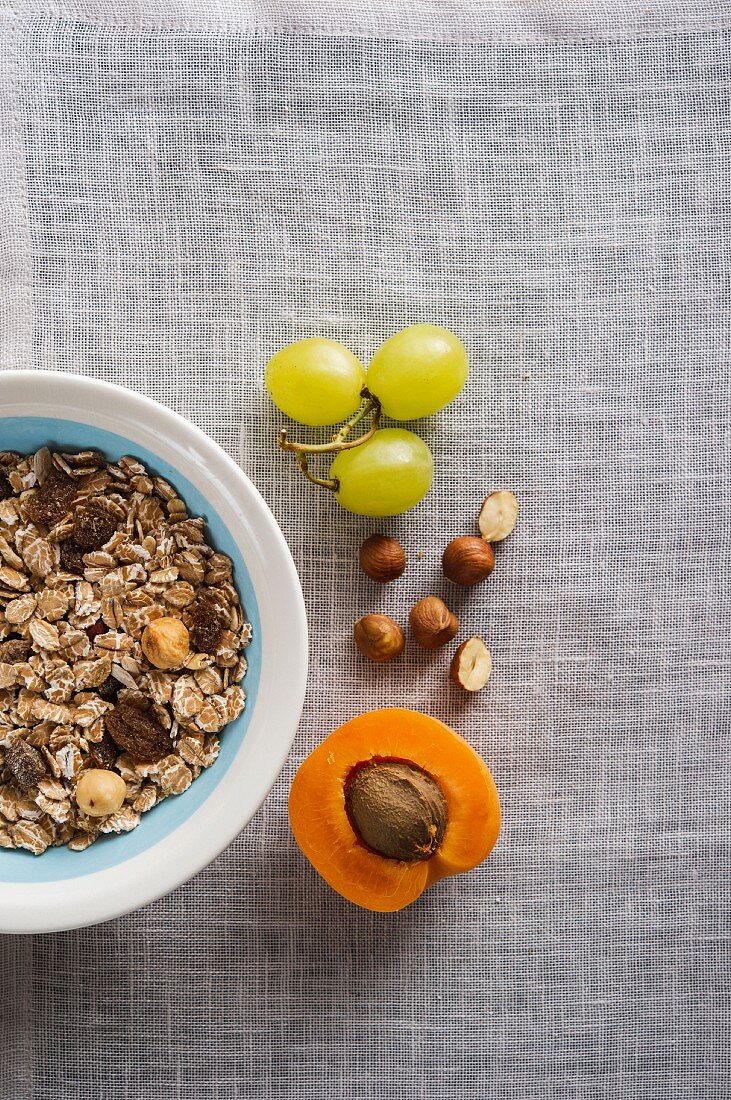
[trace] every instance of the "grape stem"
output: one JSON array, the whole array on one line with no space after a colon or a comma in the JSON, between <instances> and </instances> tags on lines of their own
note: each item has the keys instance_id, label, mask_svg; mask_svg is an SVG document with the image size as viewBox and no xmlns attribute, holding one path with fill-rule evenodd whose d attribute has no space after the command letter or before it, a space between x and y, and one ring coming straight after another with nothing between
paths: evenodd
<instances>
[{"instance_id":1,"label":"grape stem","mask_svg":"<svg viewBox=\"0 0 731 1100\"><path fill-rule=\"evenodd\" d=\"M282 450L296 453L300 467L310 480L329 488L333 487L330 482L314 478L299 460L299 456L312 453L331 453L354 448L360 446L372 437L378 428L381 414L381 406L379 400L364 389L361 395L364 399L360 408L340 429L328 444L305 444L288 440L285 428L281 430L278 441L279 446ZM367 432L355 439L349 440L347 438L354 427L359 423L371 412L375 415Z\"/></svg>"},{"instance_id":2,"label":"grape stem","mask_svg":"<svg viewBox=\"0 0 731 1100\"><path fill-rule=\"evenodd\" d=\"M339 482L338 478L328 479L318 477L310 472L306 454L302 452L296 452L296 460L302 472L309 481L316 485L320 486L333 492L337 492L339 488Z\"/></svg>"}]
</instances>

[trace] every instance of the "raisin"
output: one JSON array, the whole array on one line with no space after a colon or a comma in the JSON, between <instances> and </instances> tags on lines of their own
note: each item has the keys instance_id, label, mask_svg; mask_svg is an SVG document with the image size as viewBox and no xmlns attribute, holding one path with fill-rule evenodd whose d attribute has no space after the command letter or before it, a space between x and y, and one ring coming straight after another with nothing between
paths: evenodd
<instances>
[{"instance_id":1,"label":"raisin","mask_svg":"<svg viewBox=\"0 0 731 1100\"><path fill-rule=\"evenodd\" d=\"M43 484L28 499L26 503L26 512L29 519L38 526L52 527L63 519L70 510L77 492L77 482L62 471L54 467Z\"/></svg>"},{"instance_id":2,"label":"raisin","mask_svg":"<svg viewBox=\"0 0 731 1100\"><path fill-rule=\"evenodd\" d=\"M47 772L46 762L42 754L35 748L22 740L14 740L7 749L5 759L5 764L13 776L15 786L24 791L28 791L37 785L39 781Z\"/></svg>"},{"instance_id":3,"label":"raisin","mask_svg":"<svg viewBox=\"0 0 731 1100\"><path fill-rule=\"evenodd\" d=\"M84 551L89 551L101 548L114 534L117 529L117 520L104 505L96 501L92 501L77 510L75 517L72 535L75 544Z\"/></svg>"},{"instance_id":4,"label":"raisin","mask_svg":"<svg viewBox=\"0 0 731 1100\"><path fill-rule=\"evenodd\" d=\"M0 644L0 662L9 663L24 661L27 657L30 651L30 643L24 639L18 638L12 638Z\"/></svg>"},{"instance_id":5,"label":"raisin","mask_svg":"<svg viewBox=\"0 0 731 1100\"><path fill-rule=\"evenodd\" d=\"M156 721L147 714L125 703L117 703L114 709L105 715L105 728L117 746L128 753L136 760L142 762L154 762L171 752L172 744L168 732Z\"/></svg>"},{"instance_id":6,"label":"raisin","mask_svg":"<svg viewBox=\"0 0 731 1100\"><path fill-rule=\"evenodd\" d=\"M68 572L77 575L82 576L84 572L85 566L83 559L83 552L76 544L73 540L69 539L61 543L60 557L63 568Z\"/></svg>"},{"instance_id":7,"label":"raisin","mask_svg":"<svg viewBox=\"0 0 731 1100\"><path fill-rule=\"evenodd\" d=\"M110 675L106 679L96 690L97 694L106 701L115 701L118 693L122 685L117 679Z\"/></svg>"},{"instance_id":8,"label":"raisin","mask_svg":"<svg viewBox=\"0 0 731 1100\"><path fill-rule=\"evenodd\" d=\"M86 629L87 636L91 641L99 635L107 632L107 627L102 620L96 620L98 621Z\"/></svg>"},{"instance_id":9,"label":"raisin","mask_svg":"<svg viewBox=\"0 0 731 1100\"><path fill-rule=\"evenodd\" d=\"M89 743L88 759L93 767L110 770L114 767L119 751L113 740L105 730L101 741L96 743Z\"/></svg>"},{"instance_id":10,"label":"raisin","mask_svg":"<svg viewBox=\"0 0 731 1100\"><path fill-rule=\"evenodd\" d=\"M197 601L190 610L191 624L190 634L192 647L198 652L202 652L214 655L219 647L223 631L228 627L229 617L227 609L217 601L215 596L204 596Z\"/></svg>"},{"instance_id":11,"label":"raisin","mask_svg":"<svg viewBox=\"0 0 731 1100\"><path fill-rule=\"evenodd\" d=\"M4 472L0 469L0 500L5 500L14 494L11 486Z\"/></svg>"}]
</instances>

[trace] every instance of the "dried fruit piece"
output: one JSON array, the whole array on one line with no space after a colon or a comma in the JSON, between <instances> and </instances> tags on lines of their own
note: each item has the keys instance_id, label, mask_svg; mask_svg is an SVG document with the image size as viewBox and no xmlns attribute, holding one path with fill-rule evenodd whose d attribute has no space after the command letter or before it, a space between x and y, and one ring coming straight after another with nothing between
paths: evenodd
<instances>
[{"instance_id":1,"label":"dried fruit piece","mask_svg":"<svg viewBox=\"0 0 731 1100\"><path fill-rule=\"evenodd\" d=\"M223 633L228 628L229 616L228 610L214 595L201 597L192 607L190 613L191 618L190 641L191 647L196 651L211 654L215 654L220 645Z\"/></svg>"},{"instance_id":2,"label":"dried fruit piece","mask_svg":"<svg viewBox=\"0 0 731 1100\"><path fill-rule=\"evenodd\" d=\"M403 547L395 538L374 534L364 541L360 548L359 555L359 560L361 568L366 575L378 583L387 583L401 576L406 568L406 556Z\"/></svg>"},{"instance_id":3,"label":"dried fruit piece","mask_svg":"<svg viewBox=\"0 0 731 1100\"><path fill-rule=\"evenodd\" d=\"M167 731L154 719L147 714L126 703L117 703L114 709L105 715L105 723L106 729L117 746L128 753L136 760L142 762L155 762L171 751L171 739Z\"/></svg>"},{"instance_id":4,"label":"dried fruit piece","mask_svg":"<svg viewBox=\"0 0 731 1100\"><path fill-rule=\"evenodd\" d=\"M436 649L444 645L455 637L459 628L459 621L442 600L435 596L429 596L418 602L412 609L409 616L409 620L416 642L424 648L429 649Z\"/></svg>"},{"instance_id":5,"label":"dried fruit piece","mask_svg":"<svg viewBox=\"0 0 731 1100\"><path fill-rule=\"evenodd\" d=\"M492 670L492 657L484 642L478 637L471 637L459 646L453 658L450 669L450 674L453 681L466 691L474 692L483 688L489 680Z\"/></svg>"},{"instance_id":6,"label":"dried fruit piece","mask_svg":"<svg viewBox=\"0 0 731 1100\"><path fill-rule=\"evenodd\" d=\"M117 519L101 502L93 500L78 509L75 515L72 536L73 542L85 552L98 549L105 545L117 530Z\"/></svg>"},{"instance_id":7,"label":"dried fruit piece","mask_svg":"<svg viewBox=\"0 0 731 1100\"><path fill-rule=\"evenodd\" d=\"M47 772L46 762L42 754L34 747L21 739L17 739L11 742L6 751L5 765L11 773L15 784L20 790L28 791L37 785L39 781Z\"/></svg>"},{"instance_id":8,"label":"dried fruit piece","mask_svg":"<svg viewBox=\"0 0 731 1100\"><path fill-rule=\"evenodd\" d=\"M490 543L501 541L509 536L515 527L517 522L519 507L517 499L513 493L506 490L492 492L484 500L478 519L478 525L483 539Z\"/></svg>"},{"instance_id":9,"label":"dried fruit piece","mask_svg":"<svg viewBox=\"0 0 731 1100\"><path fill-rule=\"evenodd\" d=\"M383 663L397 657L403 652L405 645L404 635L400 626L388 616L380 614L370 614L361 618L354 626L354 639L358 648L364 656L377 663Z\"/></svg>"},{"instance_id":10,"label":"dried fruit piece","mask_svg":"<svg viewBox=\"0 0 731 1100\"><path fill-rule=\"evenodd\" d=\"M91 764L101 769L111 769L114 765L119 754L119 750L105 729L101 741L94 743L89 743L89 760Z\"/></svg>"},{"instance_id":11,"label":"dried fruit piece","mask_svg":"<svg viewBox=\"0 0 731 1100\"><path fill-rule=\"evenodd\" d=\"M60 469L54 467L44 482L25 502L26 513L31 521L38 526L52 527L63 519L69 513L77 492L77 483Z\"/></svg>"},{"instance_id":12,"label":"dried fruit piece","mask_svg":"<svg viewBox=\"0 0 731 1100\"><path fill-rule=\"evenodd\" d=\"M83 559L83 552L72 539L68 539L61 543L60 551L61 563L64 569L69 572L79 576L83 575L85 566Z\"/></svg>"},{"instance_id":13,"label":"dried fruit piece","mask_svg":"<svg viewBox=\"0 0 731 1100\"><path fill-rule=\"evenodd\" d=\"M445 549L442 558L443 572L448 579L457 584L464 586L471 586L485 579L494 570L495 558L492 546L481 538L474 536L464 536L452 540Z\"/></svg>"},{"instance_id":14,"label":"dried fruit piece","mask_svg":"<svg viewBox=\"0 0 731 1100\"><path fill-rule=\"evenodd\" d=\"M114 677L110 674L96 689L97 694L105 701L115 701L122 684Z\"/></svg>"},{"instance_id":15,"label":"dried fruit piece","mask_svg":"<svg viewBox=\"0 0 731 1100\"><path fill-rule=\"evenodd\" d=\"M97 637L103 634L107 633L107 626L102 620L98 620L85 630L89 639L92 641Z\"/></svg>"},{"instance_id":16,"label":"dried fruit piece","mask_svg":"<svg viewBox=\"0 0 731 1100\"><path fill-rule=\"evenodd\" d=\"M0 662L12 664L20 661L24 661L30 652L30 645L27 640L20 638L12 638L0 644Z\"/></svg>"}]
</instances>

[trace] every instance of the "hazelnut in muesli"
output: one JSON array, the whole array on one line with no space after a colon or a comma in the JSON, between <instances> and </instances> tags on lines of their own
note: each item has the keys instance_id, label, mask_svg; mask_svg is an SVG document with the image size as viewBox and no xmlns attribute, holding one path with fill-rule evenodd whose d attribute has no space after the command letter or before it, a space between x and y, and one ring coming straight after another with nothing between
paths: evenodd
<instances>
[{"instance_id":1,"label":"hazelnut in muesli","mask_svg":"<svg viewBox=\"0 0 731 1100\"><path fill-rule=\"evenodd\" d=\"M181 793L218 757L220 732L245 709L246 648L252 636L234 583L232 561L207 543L203 518L191 517L174 487L129 455L110 463L99 450L62 453L43 448L31 456L0 450L0 848L23 848L37 855L56 844L82 851L102 834L131 831L145 813L167 796Z\"/></svg>"}]
</instances>

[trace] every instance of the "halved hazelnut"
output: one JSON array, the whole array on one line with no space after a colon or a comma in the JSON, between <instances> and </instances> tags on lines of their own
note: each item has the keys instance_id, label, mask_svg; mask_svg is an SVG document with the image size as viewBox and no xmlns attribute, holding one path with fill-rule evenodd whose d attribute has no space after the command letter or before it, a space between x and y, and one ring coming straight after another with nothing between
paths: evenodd
<instances>
[{"instance_id":1,"label":"halved hazelnut","mask_svg":"<svg viewBox=\"0 0 731 1100\"><path fill-rule=\"evenodd\" d=\"M483 688L489 680L492 669L492 657L484 642L478 637L474 636L468 639L459 646L452 660L450 670L451 679L465 691L474 692Z\"/></svg>"},{"instance_id":2,"label":"halved hazelnut","mask_svg":"<svg viewBox=\"0 0 731 1100\"><path fill-rule=\"evenodd\" d=\"M459 627L458 620L442 600L435 596L429 596L419 601L412 609L409 616L409 621L414 637L418 644L427 649L437 649L453 639L457 634Z\"/></svg>"},{"instance_id":3,"label":"halved hazelnut","mask_svg":"<svg viewBox=\"0 0 731 1100\"><path fill-rule=\"evenodd\" d=\"M374 534L364 541L359 552L359 560L361 568L366 575L378 583L387 583L401 576L406 568L406 556L403 547L395 538Z\"/></svg>"},{"instance_id":4,"label":"halved hazelnut","mask_svg":"<svg viewBox=\"0 0 731 1100\"><path fill-rule=\"evenodd\" d=\"M489 543L501 541L509 536L516 526L519 509L518 500L512 492L505 490L490 493L484 501L478 517L478 524L482 537Z\"/></svg>"},{"instance_id":5,"label":"halved hazelnut","mask_svg":"<svg viewBox=\"0 0 731 1100\"><path fill-rule=\"evenodd\" d=\"M445 549L442 558L443 572L448 579L462 586L471 586L483 580L493 571L495 562L494 552L490 544L483 539L475 536L464 536L452 540Z\"/></svg>"},{"instance_id":6,"label":"halved hazelnut","mask_svg":"<svg viewBox=\"0 0 731 1100\"><path fill-rule=\"evenodd\" d=\"M380 614L370 614L361 618L354 626L354 639L358 648L365 657L377 663L383 663L397 657L403 652L405 645L404 635L400 626L388 616Z\"/></svg>"}]
</instances>

